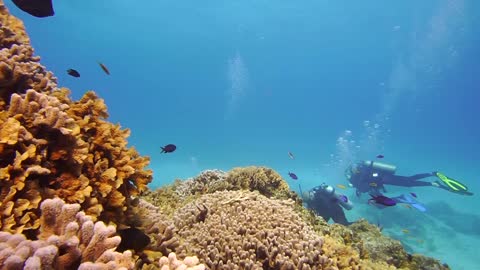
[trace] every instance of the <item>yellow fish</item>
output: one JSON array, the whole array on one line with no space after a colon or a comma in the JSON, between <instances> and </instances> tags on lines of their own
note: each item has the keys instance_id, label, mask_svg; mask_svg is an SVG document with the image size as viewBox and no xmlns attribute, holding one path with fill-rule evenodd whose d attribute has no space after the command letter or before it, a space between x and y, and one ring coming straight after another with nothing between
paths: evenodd
<instances>
[{"instance_id":1,"label":"yellow fish","mask_svg":"<svg viewBox=\"0 0 480 270\"><path fill-rule=\"evenodd\" d=\"M337 184L336 186L341 189L346 189L347 187L345 185L341 184Z\"/></svg>"},{"instance_id":2,"label":"yellow fish","mask_svg":"<svg viewBox=\"0 0 480 270\"><path fill-rule=\"evenodd\" d=\"M402 229L401 231L406 234L409 234L411 232L407 229Z\"/></svg>"},{"instance_id":3,"label":"yellow fish","mask_svg":"<svg viewBox=\"0 0 480 270\"><path fill-rule=\"evenodd\" d=\"M412 209L412 206L409 204L404 204L403 206L408 209Z\"/></svg>"},{"instance_id":4,"label":"yellow fish","mask_svg":"<svg viewBox=\"0 0 480 270\"><path fill-rule=\"evenodd\" d=\"M417 239L417 243L422 244L424 243L424 240L420 239Z\"/></svg>"},{"instance_id":5,"label":"yellow fish","mask_svg":"<svg viewBox=\"0 0 480 270\"><path fill-rule=\"evenodd\" d=\"M370 185L369 186L373 187L377 187L377 183L373 182L372 182L368 184Z\"/></svg>"}]
</instances>

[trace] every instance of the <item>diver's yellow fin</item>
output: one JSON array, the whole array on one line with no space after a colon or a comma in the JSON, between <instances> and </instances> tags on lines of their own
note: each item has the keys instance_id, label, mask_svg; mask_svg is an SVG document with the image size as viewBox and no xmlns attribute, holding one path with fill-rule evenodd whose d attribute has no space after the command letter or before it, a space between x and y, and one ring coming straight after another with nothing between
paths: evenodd
<instances>
[{"instance_id":1,"label":"diver's yellow fin","mask_svg":"<svg viewBox=\"0 0 480 270\"><path fill-rule=\"evenodd\" d=\"M450 178L443 174L439 172L435 172L435 175L450 189L455 192L457 192L468 191L468 187L465 185L454 179Z\"/></svg>"}]
</instances>

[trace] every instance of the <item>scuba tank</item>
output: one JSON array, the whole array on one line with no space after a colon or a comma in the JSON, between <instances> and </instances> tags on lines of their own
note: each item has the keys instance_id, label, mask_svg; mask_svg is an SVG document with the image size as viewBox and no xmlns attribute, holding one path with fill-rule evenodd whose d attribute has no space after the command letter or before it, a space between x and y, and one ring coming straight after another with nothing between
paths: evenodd
<instances>
[{"instance_id":1,"label":"scuba tank","mask_svg":"<svg viewBox=\"0 0 480 270\"><path fill-rule=\"evenodd\" d=\"M349 200L347 196L340 194L336 193L335 188L331 186L324 183L321 186L321 190L318 191L322 192L332 198L345 209L350 211L353 207L353 203Z\"/></svg>"},{"instance_id":2,"label":"scuba tank","mask_svg":"<svg viewBox=\"0 0 480 270\"><path fill-rule=\"evenodd\" d=\"M394 174L396 170L396 166L384 163L377 162L366 160L362 162L365 167L368 167L377 172L384 174Z\"/></svg>"}]
</instances>

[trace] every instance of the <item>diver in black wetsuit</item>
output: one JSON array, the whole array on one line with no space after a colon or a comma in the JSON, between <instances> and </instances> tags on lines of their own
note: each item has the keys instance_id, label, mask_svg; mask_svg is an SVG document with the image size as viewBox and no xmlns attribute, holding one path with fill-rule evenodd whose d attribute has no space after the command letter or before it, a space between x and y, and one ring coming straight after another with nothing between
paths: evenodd
<instances>
[{"instance_id":1,"label":"diver in black wetsuit","mask_svg":"<svg viewBox=\"0 0 480 270\"><path fill-rule=\"evenodd\" d=\"M303 198L308 208L314 210L316 214L323 217L327 223L331 218L336 223L344 225L349 225L353 222L348 221L343 210L344 209L349 210L353 208L352 202L344 195L336 193L334 188L324 183L323 184L310 190L308 194Z\"/></svg>"},{"instance_id":2,"label":"diver in black wetsuit","mask_svg":"<svg viewBox=\"0 0 480 270\"><path fill-rule=\"evenodd\" d=\"M357 196L367 192L373 195L377 195L381 194L380 190L386 193L385 185L389 185L409 187L424 186L432 186L463 195L473 195L473 193L469 192L467 186L438 172L416 174L411 176L405 176L395 175L396 166L378 162L368 161L362 161L353 165L349 166L345 172L345 175L355 189ZM420 181L418 180L433 176L438 177L440 181Z\"/></svg>"}]
</instances>

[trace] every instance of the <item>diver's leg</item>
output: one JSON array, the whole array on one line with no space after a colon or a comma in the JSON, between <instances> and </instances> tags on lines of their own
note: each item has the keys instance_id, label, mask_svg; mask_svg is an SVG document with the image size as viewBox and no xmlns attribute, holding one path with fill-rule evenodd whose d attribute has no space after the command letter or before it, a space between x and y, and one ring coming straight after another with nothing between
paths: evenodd
<instances>
[{"instance_id":1,"label":"diver's leg","mask_svg":"<svg viewBox=\"0 0 480 270\"><path fill-rule=\"evenodd\" d=\"M319 216L320 216L327 222L332 218L332 214L331 210L327 207L326 206L325 204L321 203L317 205L315 206L317 207L313 208L315 213Z\"/></svg>"},{"instance_id":2,"label":"diver's leg","mask_svg":"<svg viewBox=\"0 0 480 270\"><path fill-rule=\"evenodd\" d=\"M408 178L412 180L417 180L429 177L435 176L434 174L430 173L420 173L422 174L417 174L407 177Z\"/></svg>"},{"instance_id":3,"label":"diver's leg","mask_svg":"<svg viewBox=\"0 0 480 270\"><path fill-rule=\"evenodd\" d=\"M411 176L407 176L389 175L382 178L382 182L383 184L399 186L411 187L416 186L432 186L431 182L422 181L418 181L418 179L424 178L429 176L433 176L430 174L419 174L417 175Z\"/></svg>"},{"instance_id":4,"label":"diver's leg","mask_svg":"<svg viewBox=\"0 0 480 270\"><path fill-rule=\"evenodd\" d=\"M343 210L340 206L337 205L338 207L339 208L335 207L334 210L335 210L332 216L333 221L336 223L338 223L346 226L351 224L347 219Z\"/></svg>"}]
</instances>

